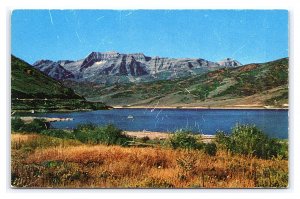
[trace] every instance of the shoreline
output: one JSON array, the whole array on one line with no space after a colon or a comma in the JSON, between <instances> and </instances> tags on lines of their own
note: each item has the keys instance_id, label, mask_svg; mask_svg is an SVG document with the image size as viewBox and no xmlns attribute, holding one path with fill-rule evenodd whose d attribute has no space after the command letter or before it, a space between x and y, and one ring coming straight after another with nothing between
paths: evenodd
<instances>
[{"instance_id":1,"label":"shoreline","mask_svg":"<svg viewBox=\"0 0 300 199\"><path fill-rule=\"evenodd\" d=\"M42 117L26 116L22 116L24 117L19 117L20 119L26 123L30 123L31 122L35 119L42 119L46 121L44 122L51 122L66 121L71 121L74 119L72 118L58 118ZM17 117L12 117L12 119L15 118Z\"/></svg>"},{"instance_id":2,"label":"shoreline","mask_svg":"<svg viewBox=\"0 0 300 199\"><path fill-rule=\"evenodd\" d=\"M156 139L161 140L165 140L169 138L169 137L174 134L171 132L161 132L143 131L123 131L125 135L128 135L129 137L138 138L144 138L148 137L150 140L154 140ZM201 141L205 142L203 143L208 143L213 141L215 139L215 135L201 134L194 134L197 136L201 137Z\"/></svg>"},{"instance_id":3,"label":"shoreline","mask_svg":"<svg viewBox=\"0 0 300 199\"><path fill-rule=\"evenodd\" d=\"M111 109L167 109L186 110L289 110L289 107L285 108L277 107L257 106L247 106L242 105L238 106L225 106L215 107L197 106L192 107L180 106L177 107L173 106L115 106Z\"/></svg>"}]
</instances>

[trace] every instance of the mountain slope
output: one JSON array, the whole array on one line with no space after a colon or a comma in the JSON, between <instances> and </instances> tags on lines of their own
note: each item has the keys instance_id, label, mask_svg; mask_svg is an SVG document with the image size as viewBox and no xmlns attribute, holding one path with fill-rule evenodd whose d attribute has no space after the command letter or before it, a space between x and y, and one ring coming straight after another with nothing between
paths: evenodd
<instances>
[{"instance_id":1,"label":"mountain slope","mask_svg":"<svg viewBox=\"0 0 300 199\"><path fill-rule=\"evenodd\" d=\"M20 59L12 55L11 58L11 90L12 98L35 98L39 99L50 98L59 98L63 99L68 98L79 99L83 99L79 95L75 94L71 88L67 88L60 83L45 75L27 63Z\"/></svg>"},{"instance_id":2,"label":"mountain slope","mask_svg":"<svg viewBox=\"0 0 300 199\"><path fill-rule=\"evenodd\" d=\"M27 63L20 59L12 55L11 58L11 90L12 110L27 110L48 111L71 110L94 109L106 109L107 107L101 102L94 103L92 102L88 102L82 97L78 95L71 89L66 87L59 82L45 75Z\"/></svg>"},{"instance_id":3,"label":"mountain slope","mask_svg":"<svg viewBox=\"0 0 300 199\"><path fill-rule=\"evenodd\" d=\"M48 60L42 60L38 62L36 62L33 64L33 68L34 67L38 69L38 70L51 77L57 80L70 78L74 78L75 76L69 71L62 67L60 63L59 62L55 62Z\"/></svg>"},{"instance_id":4,"label":"mountain slope","mask_svg":"<svg viewBox=\"0 0 300 199\"><path fill-rule=\"evenodd\" d=\"M171 79L188 76L195 74L201 74L223 67L236 67L241 65L238 61L228 58L219 62L213 62L202 59L182 58L178 59L172 58L150 57L146 56L142 53L124 54L116 52L92 52L84 59L77 61L61 61L55 62L48 60L41 60L34 63L34 67L40 70L49 76L61 80L70 79L79 82L85 81L108 84L138 82L144 82ZM50 72L57 68L60 65L60 71L56 70L56 73Z\"/></svg>"},{"instance_id":5,"label":"mountain slope","mask_svg":"<svg viewBox=\"0 0 300 199\"><path fill-rule=\"evenodd\" d=\"M234 68L222 68L205 74L170 80L165 80L152 82L140 83L119 84L108 86L101 84L86 82L83 83L64 80L64 84L69 86L89 100L94 101L100 100L112 106L166 106L179 107L183 106L190 107L223 107L227 106L246 107L261 107L265 106L284 107L288 102L288 58L260 64L250 64Z\"/></svg>"}]
</instances>

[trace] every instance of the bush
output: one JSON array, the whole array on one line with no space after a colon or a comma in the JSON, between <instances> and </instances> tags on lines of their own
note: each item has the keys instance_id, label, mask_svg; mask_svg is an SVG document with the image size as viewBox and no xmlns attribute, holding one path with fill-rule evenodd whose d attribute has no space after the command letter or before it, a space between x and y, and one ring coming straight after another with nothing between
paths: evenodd
<instances>
[{"instance_id":1,"label":"bush","mask_svg":"<svg viewBox=\"0 0 300 199\"><path fill-rule=\"evenodd\" d=\"M144 144L145 143L151 139L147 136L143 137L142 136L141 140Z\"/></svg>"},{"instance_id":2,"label":"bush","mask_svg":"<svg viewBox=\"0 0 300 199\"><path fill-rule=\"evenodd\" d=\"M41 133L41 134L53 137L61 138L74 139L74 135L71 133L61 129L46 129L48 130L43 130Z\"/></svg>"},{"instance_id":3,"label":"bush","mask_svg":"<svg viewBox=\"0 0 300 199\"><path fill-rule=\"evenodd\" d=\"M87 143L92 137L92 130L93 132L96 128L96 125L90 124L82 124L78 125L76 129L74 129L73 135L74 133L74 138L84 143Z\"/></svg>"},{"instance_id":4,"label":"bush","mask_svg":"<svg viewBox=\"0 0 300 199\"><path fill-rule=\"evenodd\" d=\"M25 123L19 118L12 118L11 123L11 130L15 132L18 132L22 131L23 126L24 128Z\"/></svg>"},{"instance_id":5,"label":"bush","mask_svg":"<svg viewBox=\"0 0 300 199\"><path fill-rule=\"evenodd\" d=\"M13 118L11 122L11 127L12 131L19 132L30 132L39 133L44 130L48 128L45 120L41 119L35 119L30 123L24 123L24 121L19 118Z\"/></svg>"},{"instance_id":6,"label":"bush","mask_svg":"<svg viewBox=\"0 0 300 199\"><path fill-rule=\"evenodd\" d=\"M79 124L75 130L83 131L87 132L85 131L95 130L93 129L97 128L97 126L91 123L86 123L88 124Z\"/></svg>"},{"instance_id":7,"label":"bush","mask_svg":"<svg viewBox=\"0 0 300 199\"><path fill-rule=\"evenodd\" d=\"M31 123L27 124L26 123L22 129L23 131L28 132L40 133L42 131L48 128L46 124L46 121L43 119L34 119Z\"/></svg>"},{"instance_id":8,"label":"bush","mask_svg":"<svg viewBox=\"0 0 300 199\"><path fill-rule=\"evenodd\" d=\"M284 159L288 159L288 142L286 141L281 141L283 140L279 141L278 141L281 145L279 152L278 157L280 157Z\"/></svg>"},{"instance_id":9,"label":"bush","mask_svg":"<svg viewBox=\"0 0 300 199\"><path fill-rule=\"evenodd\" d=\"M100 143L109 145L114 144L122 144L123 141L122 138L126 138L127 137L122 134L122 130L119 129L112 125L106 125L108 126L100 127L96 128L92 133L93 139L97 144Z\"/></svg>"},{"instance_id":10,"label":"bush","mask_svg":"<svg viewBox=\"0 0 300 199\"><path fill-rule=\"evenodd\" d=\"M197 139L193 134L192 136L192 132L188 131L179 130L181 131L176 131L171 137L169 141L173 149L181 148L186 149L202 149L202 144L200 141L199 143Z\"/></svg>"},{"instance_id":11,"label":"bush","mask_svg":"<svg viewBox=\"0 0 300 199\"><path fill-rule=\"evenodd\" d=\"M226 147L228 148L229 143L230 145L230 138L225 132L221 131L217 131L215 137L217 143L221 145L219 146Z\"/></svg>"},{"instance_id":12,"label":"bush","mask_svg":"<svg viewBox=\"0 0 300 199\"><path fill-rule=\"evenodd\" d=\"M269 159L273 157L278 157L278 155L284 154L285 148L284 150L284 145L280 143L277 139L270 138L258 128L252 125L236 125L233 129L231 135L227 135L221 131L216 134L216 139L217 143L231 152L246 155L252 155L256 156L260 158Z\"/></svg>"},{"instance_id":13,"label":"bush","mask_svg":"<svg viewBox=\"0 0 300 199\"><path fill-rule=\"evenodd\" d=\"M204 152L207 154L211 156L215 156L217 152L217 147L215 143L208 143L204 145Z\"/></svg>"},{"instance_id":14,"label":"bush","mask_svg":"<svg viewBox=\"0 0 300 199\"><path fill-rule=\"evenodd\" d=\"M129 137L128 137L122 133L122 130L118 129L118 128L111 124L102 127L98 127L94 125L90 124L86 124L88 125L81 125L77 127L74 131L74 137L80 141L84 143L101 144L113 145L114 144L124 145L129 139Z\"/></svg>"}]
</instances>

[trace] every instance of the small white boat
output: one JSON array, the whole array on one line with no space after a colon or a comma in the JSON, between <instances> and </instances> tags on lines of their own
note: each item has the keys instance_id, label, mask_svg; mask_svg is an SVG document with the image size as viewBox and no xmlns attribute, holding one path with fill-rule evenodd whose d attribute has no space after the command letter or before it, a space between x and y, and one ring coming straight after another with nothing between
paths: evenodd
<instances>
[{"instance_id":1,"label":"small white boat","mask_svg":"<svg viewBox=\"0 0 300 199\"><path fill-rule=\"evenodd\" d=\"M134 117L132 115L128 115L127 119L128 118L129 119L133 119Z\"/></svg>"}]
</instances>

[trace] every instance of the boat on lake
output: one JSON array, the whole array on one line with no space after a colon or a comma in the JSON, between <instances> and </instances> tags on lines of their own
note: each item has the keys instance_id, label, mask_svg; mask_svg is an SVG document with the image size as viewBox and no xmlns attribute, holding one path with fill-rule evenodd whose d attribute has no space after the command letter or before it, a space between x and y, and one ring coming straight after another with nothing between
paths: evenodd
<instances>
[{"instance_id":1,"label":"boat on lake","mask_svg":"<svg viewBox=\"0 0 300 199\"><path fill-rule=\"evenodd\" d=\"M133 119L134 117L132 115L128 115L127 119Z\"/></svg>"}]
</instances>

